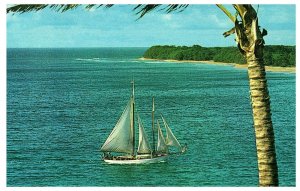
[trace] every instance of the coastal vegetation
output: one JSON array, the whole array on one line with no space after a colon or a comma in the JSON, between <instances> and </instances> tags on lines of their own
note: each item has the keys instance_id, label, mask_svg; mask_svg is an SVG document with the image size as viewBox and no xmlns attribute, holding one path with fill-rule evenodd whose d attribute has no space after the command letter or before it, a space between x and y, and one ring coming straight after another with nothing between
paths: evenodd
<instances>
[{"instance_id":1,"label":"coastal vegetation","mask_svg":"<svg viewBox=\"0 0 300 191\"><path fill-rule=\"evenodd\" d=\"M160 45L150 47L144 54L143 57L145 58L167 60L167 59L176 60L209 61L231 63L246 64L246 61L244 57L236 47L203 47L199 45L194 45L190 47L186 46L172 46L166 45L162 46ZM291 67L295 67L296 63L295 52L296 47L294 46L273 45L269 45L264 47L264 57L265 65L272 66Z\"/></svg>"}]
</instances>

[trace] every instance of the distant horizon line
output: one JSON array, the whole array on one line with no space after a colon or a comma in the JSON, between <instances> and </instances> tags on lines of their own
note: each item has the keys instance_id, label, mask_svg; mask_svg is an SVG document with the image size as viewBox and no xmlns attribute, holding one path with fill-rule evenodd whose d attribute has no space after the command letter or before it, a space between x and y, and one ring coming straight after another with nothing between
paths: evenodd
<instances>
[{"instance_id":1,"label":"distant horizon line","mask_svg":"<svg viewBox=\"0 0 300 191\"><path fill-rule=\"evenodd\" d=\"M72 48L76 49L83 48L149 48L155 46L184 46L191 47L195 45L198 45L202 47L212 48L215 47L238 47L236 46L202 46L198 44L190 45L176 45L172 44L166 45L167 44L162 45L156 44L158 45L144 46L110 46L112 47L107 46L103 46L95 47L97 46L85 47L6 47L6 49L63 49ZM296 46L296 43L295 45L291 45L275 44L268 44L264 46Z\"/></svg>"}]
</instances>

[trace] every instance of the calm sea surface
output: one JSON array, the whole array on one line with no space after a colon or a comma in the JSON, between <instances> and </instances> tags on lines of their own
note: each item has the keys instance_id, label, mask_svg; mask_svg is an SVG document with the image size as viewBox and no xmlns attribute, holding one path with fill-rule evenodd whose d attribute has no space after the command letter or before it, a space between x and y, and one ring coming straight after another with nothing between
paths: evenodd
<instances>
[{"instance_id":1,"label":"calm sea surface","mask_svg":"<svg viewBox=\"0 0 300 191\"><path fill-rule=\"evenodd\" d=\"M222 66L203 64L157 62L139 60L146 48L89 48L85 49L7 49L7 186L258 186L257 162L248 86L247 71L229 66ZM172 157L165 163L142 165L109 165L102 162L99 150L117 121L127 103L131 93L130 80L135 78L136 88L136 108L142 119L147 132L150 137L151 123L151 97L155 96L157 115L163 113L179 142L188 144L188 152L178 157ZM269 72L267 75L271 100L272 113L275 132L280 186L295 186L295 74Z\"/></svg>"}]
</instances>

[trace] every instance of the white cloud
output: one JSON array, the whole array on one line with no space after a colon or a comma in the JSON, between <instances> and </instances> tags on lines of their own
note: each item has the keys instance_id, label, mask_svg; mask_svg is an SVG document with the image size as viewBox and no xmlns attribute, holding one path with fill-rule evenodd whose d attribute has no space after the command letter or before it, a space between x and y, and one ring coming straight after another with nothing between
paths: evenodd
<instances>
[{"instance_id":1,"label":"white cloud","mask_svg":"<svg viewBox=\"0 0 300 191\"><path fill-rule=\"evenodd\" d=\"M163 16L162 14L162 19L165 20L169 21L172 20L172 15L170 14L164 14Z\"/></svg>"},{"instance_id":2,"label":"white cloud","mask_svg":"<svg viewBox=\"0 0 300 191\"><path fill-rule=\"evenodd\" d=\"M216 24L217 26L221 28L225 28L234 25L228 21L230 20L226 18L228 17L224 17L221 19L216 15L211 15L207 18L211 18L209 20L213 21L212 22L212 24Z\"/></svg>"}]
</instances>

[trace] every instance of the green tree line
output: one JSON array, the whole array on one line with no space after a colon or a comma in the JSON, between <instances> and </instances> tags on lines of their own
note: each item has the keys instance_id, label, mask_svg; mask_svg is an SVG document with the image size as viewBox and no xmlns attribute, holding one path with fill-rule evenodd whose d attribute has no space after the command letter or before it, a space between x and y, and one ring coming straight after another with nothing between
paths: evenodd
<instances>
[{"instance_id":1,"label":"green tree line","mask_svg":"<svg viewBox=\"0 0 300 191\"><path fill-rule=\"evenodd\" d=\"M189 60L198 61L210 60L210 61L230 63L247 64L245 59L236 47L203 47L199 45L194 45L190 47L186 46L172 46L166 45L162 46L160 45L150 47L143 55L144 58L159 59ZM273 66L291 67L296 65L296 61L295 52L296 47L294 46L273 45L269 45L264 47L264 60L266 65Z\"/></svg>"}]
</instances>

